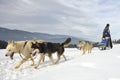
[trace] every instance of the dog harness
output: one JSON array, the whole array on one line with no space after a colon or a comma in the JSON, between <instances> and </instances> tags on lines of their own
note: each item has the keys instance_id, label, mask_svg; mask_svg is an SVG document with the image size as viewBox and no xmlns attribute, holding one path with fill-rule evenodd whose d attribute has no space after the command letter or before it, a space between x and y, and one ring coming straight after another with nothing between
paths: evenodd
<instances>
[{"instance_id":1,"label":"dog harness","mask_svg":"<svg viewBox=\"0 0 120 80\"><path fill-rule=\"evenodd\" d=\"M44 54L47 52L47 43L45 42L42 50Z\"/></svg>"},{"instance_id":2,"label":"dog harness","mask_svg":"<svg viewBox=\"0 0 120 80\"><path fill-rule=\"evenodd\" d=\"M22 51L24 49L27 43L27 41L25 41ZM21 54L21 51L19 49L19 54L22 59L24 59Z\"/></svg>"}]
</instances>

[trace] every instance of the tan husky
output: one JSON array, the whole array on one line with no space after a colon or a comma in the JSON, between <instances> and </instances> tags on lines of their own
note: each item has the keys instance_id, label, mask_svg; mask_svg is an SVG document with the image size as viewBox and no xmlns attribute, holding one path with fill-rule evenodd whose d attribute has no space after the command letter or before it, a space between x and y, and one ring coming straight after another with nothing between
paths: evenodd
<instances>
[{"instance_id":1,"label":"tan husky","mask_svg":"<svg viewBox=\"0 0 120 80\"><path fill-rule=\"evenodd\" d=\"M31 56L32 51L33 53L33 49L31 47L31 42L35 42L35 40L30 40L28 41L8 41L8 44L6 48L6 52L5 56L10 56L11 59L13 59L14 52L15 53L19 53L23 55L24 57L15 67L15 68L19 68L21 65L22 64L29 59L31 59L32 63L32 65L34 65L34 61L32 57ZM42 40L36 40L36 41L40 43L41 41L41 43L45 41Z\"/></svg>"},{"instance_id":2,"label":"tan husky","mask_svg":"<svg viewBox=\"0 0 120 80\"><path fill-rule=\"evenodd\" d=\"M91 53L93 46L94 45L90 42L86 41L79 41L77 45L83 52L84 55L86 52L87 50L89 54L90 53Z\"/></svg>"}]
</instances>

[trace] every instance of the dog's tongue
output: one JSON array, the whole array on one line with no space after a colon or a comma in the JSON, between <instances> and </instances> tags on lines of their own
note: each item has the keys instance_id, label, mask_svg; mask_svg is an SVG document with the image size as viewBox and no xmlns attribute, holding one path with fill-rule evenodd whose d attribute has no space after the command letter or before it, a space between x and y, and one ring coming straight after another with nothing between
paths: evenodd
<instances>
[{"instance_id":1,"label":"dog's tongue","mask_svg":"<svg viewBox=\"0 0 120 80\"><path fill-rule=\"evenodd\" d=\"M13 60L14 53L13 52L10 56L11 59Z\"/></svg>"}]
</instances>

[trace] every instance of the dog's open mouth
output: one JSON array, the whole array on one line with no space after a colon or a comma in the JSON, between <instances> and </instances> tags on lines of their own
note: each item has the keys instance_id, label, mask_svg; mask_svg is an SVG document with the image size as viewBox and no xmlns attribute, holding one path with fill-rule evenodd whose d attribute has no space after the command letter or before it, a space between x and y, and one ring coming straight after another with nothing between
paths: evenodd
<instances>
[{"instance_id":1,"label":"dog's open mouth","mask_svg":"<svg viewBox=\"0 0 120 80\"><path fill-rule=\"evenodd\" d=\"M11 59L13 59L14 53L14 51L10 56Z\"/></svg>"}]
</instances>

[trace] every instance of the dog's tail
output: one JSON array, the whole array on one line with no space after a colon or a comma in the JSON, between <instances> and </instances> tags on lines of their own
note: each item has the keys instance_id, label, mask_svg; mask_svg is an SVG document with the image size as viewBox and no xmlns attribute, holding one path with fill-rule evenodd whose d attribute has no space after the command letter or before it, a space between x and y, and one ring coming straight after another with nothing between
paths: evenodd
<instances>
[{"instance_id":1,"label":"dog's tail","mask_svg":"<svg viewBox=\"0 0 120 80\"><path fill-rule=\"evenodd\" d=\"M69 46L70 41L71 43L71 38L67 38L66 41L64 41L61 45L66 47Z\"/></svg>"}]
</instances>

